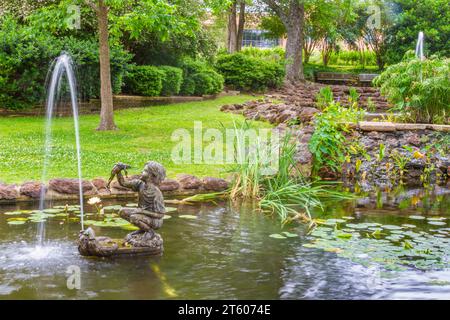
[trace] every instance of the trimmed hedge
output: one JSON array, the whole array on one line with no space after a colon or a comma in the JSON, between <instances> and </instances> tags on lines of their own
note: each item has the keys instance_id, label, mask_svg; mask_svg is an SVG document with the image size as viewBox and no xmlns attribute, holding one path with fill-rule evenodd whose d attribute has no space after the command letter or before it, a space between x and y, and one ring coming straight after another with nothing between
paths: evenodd
<instances>
[{"instance_id":1,"label":"trimmed hedge","mask_svg":"<svg viewBox=\"0 0 450 320\"><path fill-rule=\"evenodd\" d=\"M200 61L195 61L191 59L185 59L181 65L183 72L184 79L181 90L181 95L195 95L200 96L210 94L216 94L222 91L224 85L224 81L223 77L210 67L207 63Z\"/></svg>"},{"instance_id":2,"label":"trimmed hedge","mask_svg":"<svg viewBox=\"0 0 450 320\"><path fill-rule=\"evenodd\" d=\"M162 84L165 77L165 73L154 66L134 66L129 72L125 79L125 87L124 89L126 93L147 96L160 96L163 86Z\"/></svg>"},{"instance_id":3,"label":"trimmed hedge","mask_svg":"<svg viewBox=\"0 0 450 320\"><path fill-rule=\"evenodd\" d=\"M183 71L182 69L170 66L159 66L159 70L163 72L164 76L162 80L162 87L161 96L171 96L178 95L180 91L183 80Z\"/></svg>"},{"instance_id":4,"label":"trimmed hedge","mask_svg":"<svg viewBox=\"0 0 450 320\"><path fill-rule=\"evenodd\" d=\"M234 89L248 91L264 91L270 88L279 88L283 83L285 72L283 65L281 63L273 61L268 61L264 59L254 57L240 53L236 53L234 54L227 54L219 56L216 65L217 70L225 77L225 84Z\"/></svg>"}]
</instances>

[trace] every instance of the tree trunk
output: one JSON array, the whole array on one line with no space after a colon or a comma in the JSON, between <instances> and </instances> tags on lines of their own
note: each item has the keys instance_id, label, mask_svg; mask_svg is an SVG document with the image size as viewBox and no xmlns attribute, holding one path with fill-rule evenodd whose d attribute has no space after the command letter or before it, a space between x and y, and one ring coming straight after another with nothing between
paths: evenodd
<instances>
[{"instance_id":1,"label":"tree trunk","mask_svg":"<svg viewBox=\"0 0 450 320\"><path fill-rule=\"evenodd\" d=\"M109 37L108 30L108 7L105 5L104 0L99 0L97 13L99 37L99 54L100 66L101 96L101 103L100 124L97 130L113 130L117 129L114 120L113 101L111 80L110 63L110 54L108 38Z\"/></svg>"},{"instance_id":2,"label":"tree trunk","mask_svg":"<svg viewBox=\"0 0 450 320\"><path fill-rule=\"evenodd\" d=\"M241 0L240 3L239 22L238 26L237 35L236 51L241 51L243 42L243 36L245 24L245 15L246 5L245 0Z\"/></svg>"},{"instance_id":3,"label":"tree trunk","mask_svg":"<svg viewBox=\"0 0 450 320\"><path fill-rule=\"evenodd\" d=\"M228 53L233 53L236 51L237 45L237 1L234 1L230 9L229 17L228 22Z\"/></svg>"},{"instance_id":4,"label":"tree trunk","mask_svg":"<svg viewBox=\"0 0 450 320\"><path fill-rule=\"evenodd\" d=\"M295 0L291 0L289 12L287 17L287 21L283 21L286 27L287 31L286 58L286 81L295 82L300 80L303 81L304 77L302 59L303 54L302 52L304 37L303 28L304 30L304 4Z\"/></svg>"}]
</instances>

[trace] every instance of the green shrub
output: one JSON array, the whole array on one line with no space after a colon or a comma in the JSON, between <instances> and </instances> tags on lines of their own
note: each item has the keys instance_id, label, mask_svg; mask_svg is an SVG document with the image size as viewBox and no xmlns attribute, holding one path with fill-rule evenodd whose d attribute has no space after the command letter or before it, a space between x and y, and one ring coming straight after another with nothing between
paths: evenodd
<instances>
[{"instance_id":1,"label":"green shrub","mask_svg":"<svg viewBox=\"0 0 450 320\"><path fill-rule=\"evenodd\" d=\"M57 49L54 42L48 37L38 34L33 34L28 30L20 26L14 19L7 17L0 23L0 106L9 109L20 109L32 106L44 99L44 86L46 74L52 60L56 55Z\"/></svg>"},{"instance_id":2,"label":"green shrub","mask_svg":"<svg viewBox=\"0 0 450 320\"><path fill-rule=\"evenodd\" d=\"M158 70L163 71L164 75L162 81L162 85L161 96L171 96L178 95L180 91L183 80L183 71L182 69L170 66L160 66Z\"/></svg>"},{"instance_id":3,"label":"green shrub","mask_svg":"<svg viewBox=\"0 0 450 320\"><path fill-rule=\"evenodd\" d=\"M88 100L95 97L99 97L100 93L98 42L95 38L80 39L73 37L56 37L19 23L13 18L7 16L0 19L0 106L9 109L21 109L33 106L45 100L45 80L52 61L64 51L72 56L77 74L79 94L82 100ZM123 81L123 76L128 68L128 64L132 57L120 45L112 45L111 50L111 74L114 93L120 93Z\"/></svg>"},{"instance_id":4,"label":"green shrub","mask_svg":"<svg viewBox=\"0 0 450 320\"><path fill-rule=\"evenodd\" d=\"M234 54L221 55L218 59L216 66L217 70L225 77L225 84L235 89L248 91L252 90L257 91L263 91L269 88L277 88L282 85L285 73L281 63L268 61L243 54L244 53L238 53Z\"/></svg>"},{"instance_id":5,"label":"green shrub","mask_svg":"<svg viewBox=\"0 0 450 320\"><path fill-rule=\"evenodd\" d=\"M334 172L339 172L348 152L349 145L344 134L350 130L347 123L354 123L364 118L364 112L358 108L356 104L348 108L342 106L337 102L333 101L324 109L322 113L315 116L315 130L309 142L309 149L313 156L313 171L316 175L323 167Z\"/></svg>"},{"instance_id":6,"label":"green shrub","mask_svg":"<svg viewBox=\"0 0 450 320\"><path fill-rule=\"evenodd\" d=\"M185 59L181 64L181 68L183 69L183 73L184 81L181 90L181 94L186 95L194 95L217 94L223 90L224 81L223 77L214 70L206 63L202 61L189 59Z\"/></svg>"},{"instance_id":7,"label":"green shrub","mask_svg":"<svg viewBox=\"0 0 450 320\"><path fill-rule=\"evenodd\" d=\"M241 51L242 54L256 58L262 59L267 61L276 62L281 62L283 61L285 56L285 52L284 48L280 47L268 48L260 49L262 48L248 47L244 47Z\"/></svg>"},{"instance_id":8,"label":"green shrub","mask_svg":"<svg viewBox=\"0 0 450 320\"><path fill-rule=\"evenodd\" d=\"M127 93L148 96L159 96L161 92L163 79L165 75L163 71L159 70L158 67L152 66L135 66L129 72L125 79L125 90Z\"/></svg>"},{"instance_id":9,"label":"green shrub","mask_svg":"<svg viewBox=\"0 0 450 320\"><path fill-rule=\"evenodd\" d=\"M358 65L367 66L365 65L373 66L377 65L376 60L376 54L372 51L364 51L363 53L356 51L348 50L350 51L345 51L333 52L330 57L329 64L332 65Z\"/></svg>"},{"instance_id":10,"label":"green shrub","mask_svg":"<svg viewBox=\"0 0 450 320\"><path fill-rule=\"evenodd\" d=\"M450 111L450 59L441 59L433 57L422 61L415 58L406 60L394 65L390 66L379 76L374 80L374 84L381 88L381 93L387 96L390 102L395 105L393 110L401 112L406 120L415 122L434 123L448 123Z\"/></svg>"},{"instance_id":11,"label":"green shrub","mask_svg":"<svg viewBox=\"0 0 450 320\"><path fill-rule=\"evenodd\" d=\"M193 96L195 93L196 84L194 80L191 78L184 78L182 86L180 92L181 95L188 96Z\"/></svg>"}]
</instances>

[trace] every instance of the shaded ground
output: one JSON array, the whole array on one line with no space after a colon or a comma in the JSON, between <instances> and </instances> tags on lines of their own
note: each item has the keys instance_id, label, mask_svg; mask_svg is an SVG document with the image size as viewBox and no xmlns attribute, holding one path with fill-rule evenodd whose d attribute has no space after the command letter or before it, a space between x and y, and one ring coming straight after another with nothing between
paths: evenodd
<instances>
[{"instance_id":1,"label":"shaded ground","mask_svg":"<svg viewBox=\"0 0 450 320\"><path fill-rule=\"evenodd\" d=\"M134 167L129 174L138 173L146 161L151 160L159 161L165 165L169 178L184 172L202 176L222 176L225 165L189 164L176 165L171 159L171 152L176 143L171 141L171 135L175 129L185 128L193 135L194 121L202 121L204 128L217 128L222 131L233 126L233 119L242 119L241 116L227 114L220 111L220 105L242 103L254 98L247 95L224 97L213 100L115 111L115 119L120 130L112 132L99 132L95 130L100 120L97 115L80 116L80 133L81 137L83 172L84 178L107 177L114 163L121 161L126 162ZM16 117L0 118L0 162L2 166L0 173L0 181L8 183L16 183L32 180L40 180L43 162L44 134L44 117ZM52 156L48 179L56 177L72 178L76 177L75 139L72 118L56 118L53 132L55 139ZM270 125L258 122L253 127L268 127Z\"/></svg>"}]
</instances>

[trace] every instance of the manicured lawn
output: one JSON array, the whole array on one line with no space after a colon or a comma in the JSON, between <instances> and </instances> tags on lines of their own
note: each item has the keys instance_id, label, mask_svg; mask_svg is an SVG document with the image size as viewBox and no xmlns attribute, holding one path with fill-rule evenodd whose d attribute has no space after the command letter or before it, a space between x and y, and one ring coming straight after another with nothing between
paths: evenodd
<instances>
[{"instance_id":1,"label":"manicured lawn","mask_svg":"<svg viewBox=\"0 0 450 320\"><path fill-rule=\"evenodd\" d=\"M98 115L84 115L80 117L80 136L82 147L82 165L84 178L108 177L112 166L120 160L133 166L129 173L139 173L146 161L153 160L160 162L165 166L169 177L173 177L179 173L190 173L200 176L225 176L226 165L196 164L175 164L171 159L172 148L178 143L171 141L172 131L183 127L193 134L194 121L202 121L204 128L217 128L221 130L233 127L233 120L243 120L243 116L220 112L220 107L225 104L244 102L255 98L251 96L242 95L230 97L222 97L215 100L131 109L116 111L115 120L120 130L112 132L97 132L95 129L100 121ZM40 180L43 163L44 135L44 117L0 117L0 181L8 183L19 183L31 180ZM56 118L53 128L54 143L48 178L61 177L72 178L77 176L76 163L75 141L72 118ZM255 122L253 127L270 127L264 122Z\"/></svg>"}]
</instances>

